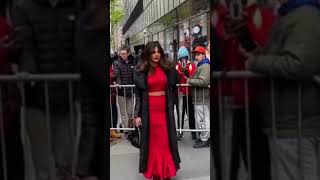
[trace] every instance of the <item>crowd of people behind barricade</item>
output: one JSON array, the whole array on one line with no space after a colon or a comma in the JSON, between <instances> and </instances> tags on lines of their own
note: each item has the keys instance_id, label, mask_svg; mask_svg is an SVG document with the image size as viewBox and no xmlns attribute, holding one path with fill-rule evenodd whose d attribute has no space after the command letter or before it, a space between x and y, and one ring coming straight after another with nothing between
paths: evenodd
<instances>
[{"instance_id":1,"label":"crowd of people behind barricade","mask_svg":"<svg viewBox=\"0 0 320 180\"><path fill-rule=\"evenodd\" d=\"M176 63L174 60L168 59L173 67L175 67L176 72L179 79L179 84L184 84L192 87L181 86L177 86L174 101L175 123L177 129L187 129L184 124L187 120L191 130L197 129L210 130L210 117L209 113L210 105L210 97L208 87L210 83L210 41L206 45L196 46L192 52L193 57L186 47L182 46L178 49ZM135 87L121 87L121 85L134 85L133 76L134 69L139 63L143 50L140 49L138 54L134 55L131 52L129 47L125 45L119 48L119 51L114 51L111 58L112 62L111 66L109 67L110 75L110 85L120 85L120 87L116 87L110 88L111 96L110 95L111 115L111 120L110 124L112 128L134 128L133 118L134 120L133 114L135 103ZM191 138L195 141L194 148L209 147L210 145L210 131L206 132L191 132ZM116 130L110 130L110 142L123 137L130 138L130 131ZM185 136L183 132L177 131L177 139L180 140ZM164 57L168 58L167 53Z\"/></svg>"}]
</instances>

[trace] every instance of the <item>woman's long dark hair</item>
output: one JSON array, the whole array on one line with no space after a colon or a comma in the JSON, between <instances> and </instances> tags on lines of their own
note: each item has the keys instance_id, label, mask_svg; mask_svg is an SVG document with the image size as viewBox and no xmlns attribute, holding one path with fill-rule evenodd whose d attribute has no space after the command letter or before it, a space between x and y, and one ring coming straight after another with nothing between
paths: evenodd
<instances>
[{"instance_id":1,"label":"woman's long dark hair","mask_svg":"<svg viewBox=\"0 0 320 180\"><path fill-rule=\"evenodd\" d=\"M151 62L151 56L155 49L156 48L158 48L159 52L160 52L161 56L159 63L159 66L165 71L170 71L170 63L165 57L165 55L163 49L158 41L151 41L146 44L143 51L141 55L141 58L136 68L138 72L144 71L142 72L147 72L152 74L154 71L155 67L152 66L150 62Z\"/></svg>"}]
</instances>

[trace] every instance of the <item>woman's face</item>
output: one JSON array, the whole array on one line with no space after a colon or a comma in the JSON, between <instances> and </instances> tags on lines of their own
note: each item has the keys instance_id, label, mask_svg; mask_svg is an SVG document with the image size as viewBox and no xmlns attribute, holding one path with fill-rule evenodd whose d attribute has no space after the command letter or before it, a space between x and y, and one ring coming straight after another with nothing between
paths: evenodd
<instances>
[{"instance_id":1,"label":"woman's face","mask_svg":"<svg viewBox=\"0 0 320 180\"><path fill-rule=\"evenodd\" d=\"M160 50L156 47L153 51L151 55L151 61L155 63L158 63L160 61L161 57Z\"/></svg>"}]
</instances>

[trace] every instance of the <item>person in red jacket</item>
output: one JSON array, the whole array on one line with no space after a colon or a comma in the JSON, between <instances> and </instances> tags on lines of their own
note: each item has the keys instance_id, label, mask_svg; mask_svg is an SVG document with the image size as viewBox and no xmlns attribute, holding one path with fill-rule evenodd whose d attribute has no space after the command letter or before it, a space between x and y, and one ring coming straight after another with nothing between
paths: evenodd
<instances>
[{"instance_id":1,"label":"person in red jacket","mask_svg":"<svg viewBox=\"0 0 320 180\"><path fill-rule=\"evenodd\" d=\"M118 119L116 100L116 90L115 88L111 88L110 91L111 92L110 95L111 106L112 115L111 120L112 118L112 128L118 127L117 126L117 121L118 123L117 117ZM111 86L115 84L115 76L113 66L113 62L109 68L110 77L109 81ZM122 137L120 133L118 131L114 130L110 130L110 142L114 141L113 140L113 138L120 138Z\"/></svg>"},{"instance_id":2,"label":"person in red jacket","mask_svg":"<svg viewBox=\"0 0 320 180\"><path fill-rule=\"evenodd\" d=\"M273 9L261 6L259 6L254 0L250 0L245 4L243 4L242 20L238 29L231 29L232 32L235 37L234 48L238 57L234 57L231 61L231 70L245 70L245 66L247 58L243 52L242 48L246 48L246 51L257 49L266 45L275 18ZM262 132L261 125L259 124L261 117L257 110L257 92L259 92L259 80L250 80L248 84L249 106L250 129L251 151L252 177L255 179L267 180L271 178L270 173L270 159L268 149L268 145L267 136ZM243 80L233 80L231 84L231 89L233 97L234 103L237 107L234 111L233 124L232 157L231 155L231 175L230 179L234 180L238 178L238 171L240 164L240 155L241 153L244 160L245 165L248 166L246 134L245 105L245 86Z\"/></svg>"},{"instance_id":3,"label":"person in red jacket","mask_svg":"<svg viewBox=\"0 0 320 180\"><path fill-rule=\"evenodd\" d=\"M189 126L190 129L195 129L195 125L194 108L192 102L192 97L190 93L190 88L188 87L180 87L178 88L179 100L179 105L178 128L184 128L185 115L187 115L188 116ZM190 59L189 53L186 47L182 47L178 49L177 57L178 61L176 65L176 69L180 78L180 84L187 84L187 78L192 77L195 72L195 68L196 68L195 64L190 62L189 57ZM196 140L196 133L192 131L191 136L192 134L192 139ZM183 132L178 134L178 140L179 140L184 137L183 136Z\"/></svg>"}]
</instances>

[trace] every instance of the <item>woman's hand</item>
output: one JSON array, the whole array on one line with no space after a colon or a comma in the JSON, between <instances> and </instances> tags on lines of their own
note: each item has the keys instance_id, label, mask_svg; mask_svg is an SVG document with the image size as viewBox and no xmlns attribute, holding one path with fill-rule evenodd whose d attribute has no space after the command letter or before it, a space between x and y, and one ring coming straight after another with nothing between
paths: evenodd
<instances>
[{"instance_id":1,"label":"woman's hand","mask_svg":"<svg viewBox=\"0 0 320 180\"><path fill-rule=\"evenodd\" d=\"M141 119L142 118L138 117L134 119L135 126L137 127L141 126Z\"/></svg>"}]
</instances>

